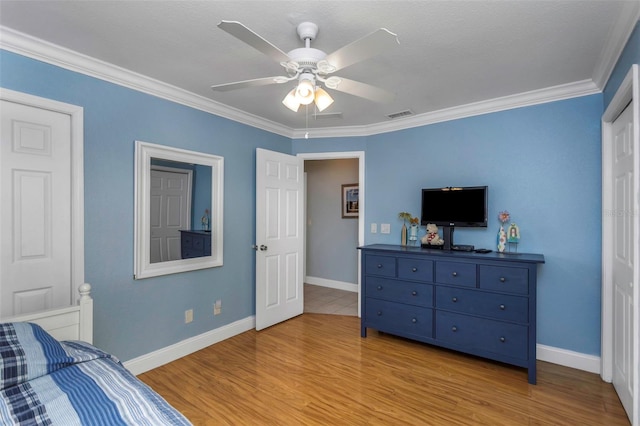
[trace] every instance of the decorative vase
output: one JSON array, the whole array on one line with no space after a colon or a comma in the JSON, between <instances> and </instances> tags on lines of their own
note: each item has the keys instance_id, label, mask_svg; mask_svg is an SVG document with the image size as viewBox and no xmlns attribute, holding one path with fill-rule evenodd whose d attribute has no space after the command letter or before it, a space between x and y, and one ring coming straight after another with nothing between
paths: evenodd
<instances>
[{"instance_id":1,"label":"decorative vase","mask_svg":"<svg viewBox=\"0 0 640 426\"><path fill-rule=\"evenodd\" d=\"M507 235L505 231L503 226L501 224L497 237L497 248L498 252L502 252L501 253L505 251L507 239Z\"/></svg>"},{"instance_id":2,"label":"decorative vase","mask_svg":"<svg viewBox=\"0 0 640 426\"><path fill-rule=\"evenodd\" d=\"M406 224L403 224L403 226L401 229L401 245L405 246L407 243L407 229Z\"/></svg>"},{"instance_id":3,"label":"decorative vase","mask_svg":"<svg viewBox=\"0 0 640 426\"><path fill-rule=\"evenodd\" d=\"M416 245L418 238L418 229L419 229L418 225L412 224L409 229L409 240L411 245Z\"/></svg>"}]
</instances>

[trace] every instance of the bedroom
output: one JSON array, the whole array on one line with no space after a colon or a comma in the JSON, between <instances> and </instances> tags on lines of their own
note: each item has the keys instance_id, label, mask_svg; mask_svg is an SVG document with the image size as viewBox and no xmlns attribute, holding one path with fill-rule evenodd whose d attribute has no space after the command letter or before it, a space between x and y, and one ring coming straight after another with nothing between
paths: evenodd
<instances>
[{"instance_id":1,"label":"bedroom","mask_svg":"<svg viewBox=\"0 0 640 426\"><path fill-rule=\"evenodd\" d=\"M365 151L366 157L367 212L365 230L373 223L391 223L390 235L365 233L365 243L397 243L397 212L405 210L418 213L418 190L428 182L434 186L488 184L491 188L489 228L485 231L456 231L458 241L488 247L495 239L498 211L508 209L523 231L521 251L543 253L547 261L539 275L538 342L550 357L563 355L582 369L598 368L600 355L601 227L601 116L631 64L640 62L639 31L637 23L603 92L377 134L304 139L301 134L290 137L246 125L109 81L4 47L0 54L0 87L84 107L85 281L92 284L95 303L95 343L142 372L163 350L186 351L185 340L218 339L253 328L252 318L255 312L253 250L255 227L255 149L261 148L293 154L322 152ZM225 157L225 254L224 267L133 281L133 159L135 139L219 155ZM221 315L209 315L214 300L224 301ZM186 326L183 320L185 309L194 310L194 321ZM502 164L500 173L496 173L496 164Z\"/></svg>"}]
</instances>

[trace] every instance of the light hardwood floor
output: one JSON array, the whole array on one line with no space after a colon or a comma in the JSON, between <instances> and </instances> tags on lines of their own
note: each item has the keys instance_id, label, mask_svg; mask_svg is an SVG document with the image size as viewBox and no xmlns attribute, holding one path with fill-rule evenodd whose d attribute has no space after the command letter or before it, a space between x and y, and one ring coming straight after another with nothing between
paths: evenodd
<instances>
[{"instance_id":1,"label":"light hardwood floor","mask_svg":"<svg viewBox=\"0 0 640 426\"><path fill-rule=\"evenodd\" d=\"M358 312L358 293L310 284L304 283L304 313L319 313L341 315L357 316Z\"/></svg>"},{"instance_id":2,"label":"light hardwood floor","mask_svg":"<svg viewBox=\"0 0 640 426\"><path fill-rule=\"evenodd\" d=\"M601 381L598 375L538 361L538 385L528 385L526 370L398 338L369 329L368 338L360 338L359 318L350 316L317 314L305 314L261 331L248 331L139 376L197 425L573 425L629 425L628 420L611 385Z\"/></svg>"}]
</instances>

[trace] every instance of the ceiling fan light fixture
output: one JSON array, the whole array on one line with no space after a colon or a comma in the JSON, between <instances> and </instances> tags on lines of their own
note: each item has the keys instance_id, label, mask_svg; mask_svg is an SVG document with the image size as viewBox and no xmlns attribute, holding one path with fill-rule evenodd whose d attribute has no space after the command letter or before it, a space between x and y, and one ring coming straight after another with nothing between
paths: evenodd
<instances>
[{"instance_id":1,"label":"ceiling fan light fixture","mask_svg":"<svg viewBox=\"0 0 640 426\"><path fill-rule=\"evenodd\" d=\"M300 101L298 99L296 95L296 92L297 88L294 88L289 92L283 100L282 103L288 108L294 112L298 111L300 105Z\"/></svg>"},{"instance_id":2,"label":"ceiling fan light fixture","mask_svg":"<svg viewBox=\"0 0 640 426\"><path fill-rule=\"evenodd\" d=\"M296 96L301 104L306 105L310 104L314 101L315 87L315 82L312 74L302 74L300 77L299 83L296 90Z\"/></svg>"},{"instance_id":3,"label":"ceiling fan light fixture","mask_svg":"<svg viewBox=\"0 0 640 426\"><path fill-rule=\"evenodd\" d=\"M333 98L322 88L318 87L315 93L315 103L319 113L323 111L328 107L334 102Z\"/></svg>"}]
</instances>

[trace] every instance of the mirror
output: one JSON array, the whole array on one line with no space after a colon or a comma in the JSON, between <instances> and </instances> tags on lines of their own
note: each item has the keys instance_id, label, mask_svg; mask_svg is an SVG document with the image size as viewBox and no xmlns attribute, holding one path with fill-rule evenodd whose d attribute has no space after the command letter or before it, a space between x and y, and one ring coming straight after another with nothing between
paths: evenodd
<instances>
[{"instance_id":1,"label":"mirror","mask_svg":"<svg viewBox=\"0 0 640 426\"><path fill-rule=\"evenodd\" d=\"M143 142L136 140L135 157L135 231L134 254L134 278L138 279L219 266L223 265L223 157Z\"/></svg>"}]
</instances>

